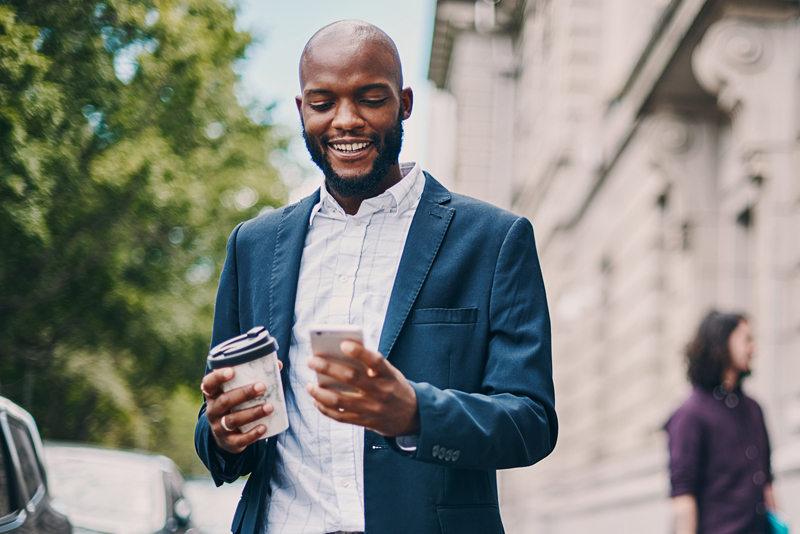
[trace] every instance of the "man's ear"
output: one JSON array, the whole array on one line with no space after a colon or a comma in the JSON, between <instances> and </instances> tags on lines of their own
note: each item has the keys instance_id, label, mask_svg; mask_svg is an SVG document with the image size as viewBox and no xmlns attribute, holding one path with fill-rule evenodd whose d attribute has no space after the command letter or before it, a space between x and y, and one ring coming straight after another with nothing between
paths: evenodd
<instances>
[{"instance_id":1,"label":"man's ear","mask_svg":"<svg viewBox=\"0 0 800 534\"><path fill-rule=\"evenodd\" d=\"M413 93L410 87L404 88L401 93L401 104L403 108L403 121L409 118L411 114L413 106Z\"/></svg>"},{"instance_id":2,"label":"man's ear","mask_svg":"<svg viewBox=\"0 0 800 534\"><path fill-rule=\"evenodd\" d=\"M298 94L295 98L297 108L299 113L300 113L302 119L302 97L299 95Z\"/></svg>"}]
</instances>

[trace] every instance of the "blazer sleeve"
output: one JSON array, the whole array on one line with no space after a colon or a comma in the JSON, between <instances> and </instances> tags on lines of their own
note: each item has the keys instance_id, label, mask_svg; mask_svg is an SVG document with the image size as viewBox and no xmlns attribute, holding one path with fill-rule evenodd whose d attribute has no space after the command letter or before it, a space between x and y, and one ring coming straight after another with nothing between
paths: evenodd
<instances>
[{"instance_id":1,"label":"blazer sleeve","mask_svg":"<svg viewBox=\"0 0 800 534\"><path fill-rule=\"evenodd\" d=\"M411 383L417 394L421 425L421 431L413 458L450 467L478 469L502 469L531 465L548 455L554 448L557 436L557 421L554 404L554 388L552 378L550 323L543 281L531 225L525 218L518 218L511 226L504 238L492 276L489 309L489 333L486 360L480 393L468 393L450 389L442 390L426 383ZM395 439L387 438L388 445L402 454Z\"/></svg>"},{"instance_id":2,"label":"blazer sleeve","mask_svg":"<svg viewBox=\"0 0 800 534\"><path fill-rule=\"evenodd\" d=\"M195 431L195 446L199 457L209 470L216 485L220 486L225 482L232 482L239 477L251 473L256 463L258 448L264 446L264 440L259 440L238 454L233 454L218 448L214 439L206 414L206 403L204 402L200 410ZM236 253L236 238L241 227L241 223L234 229L227 245L227 255L221 276L217 295L211 347L240 334L238 306L239 298ZM206 366L205 373L210 372L210 368Z\"/></svg>"}]
</instances>

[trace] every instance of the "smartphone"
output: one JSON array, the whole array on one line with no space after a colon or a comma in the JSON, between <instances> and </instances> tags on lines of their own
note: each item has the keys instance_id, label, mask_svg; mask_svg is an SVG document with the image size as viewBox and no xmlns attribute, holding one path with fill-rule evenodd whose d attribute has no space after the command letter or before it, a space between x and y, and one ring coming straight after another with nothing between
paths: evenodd
<instances>
[{"instance_id":1,"label":"smartphone","mask_svg":"<svg viewBox=\"0 0 800 534\"><path fill-rule=\"evenodd\" d=\"M340 348L341 343L347 340L363 343L363 337L361 327L354 325L314 325L310 330L312 353L333 360L364 370L363 364L345 355ZM317 373L319 385L328 389L341 392L357 392L357 389L323 374Z\"/></svg>"}]
</instances>

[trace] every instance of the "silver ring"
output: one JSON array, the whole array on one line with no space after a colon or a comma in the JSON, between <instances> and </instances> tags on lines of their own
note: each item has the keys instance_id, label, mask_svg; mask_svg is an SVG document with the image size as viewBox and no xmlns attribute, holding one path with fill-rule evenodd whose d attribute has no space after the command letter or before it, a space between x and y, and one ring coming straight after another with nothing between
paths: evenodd
<instances>
[{"instance_id":1,"label":"silver ring","mask_svg":"<svg viewBox=\"0 0 800 534\"><path fill-rule=\"evenodd\" d=\"M223 428L228 432L233 432L234 430L230 428L226 425L226 416L223 416L220 421Z\"/></svg>"}]
</instances>

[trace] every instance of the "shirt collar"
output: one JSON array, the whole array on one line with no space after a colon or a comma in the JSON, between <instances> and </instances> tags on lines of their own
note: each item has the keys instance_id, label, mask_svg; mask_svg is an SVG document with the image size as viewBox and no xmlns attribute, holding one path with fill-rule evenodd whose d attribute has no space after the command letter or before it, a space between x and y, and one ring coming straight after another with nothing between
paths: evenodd
<instances>
[{"instance_id":1,"label":"shirt collar","mask_svg":"<svg viewBox=\"0 0 800 534\"><path fill-rule=\"evenodd\" d=\"M363 201L355 218L388 209L395 217L415 207L424 189L424 183L423 174L418 163L413 162L399 163L403 179L380 195ZM313 224L313 220L318 213L334 218L346 218L347 215L332 195L328 191L324 183L320 189L320 201L313 207L309 220L309 225Z\"/></svg>"}]
</instances>

